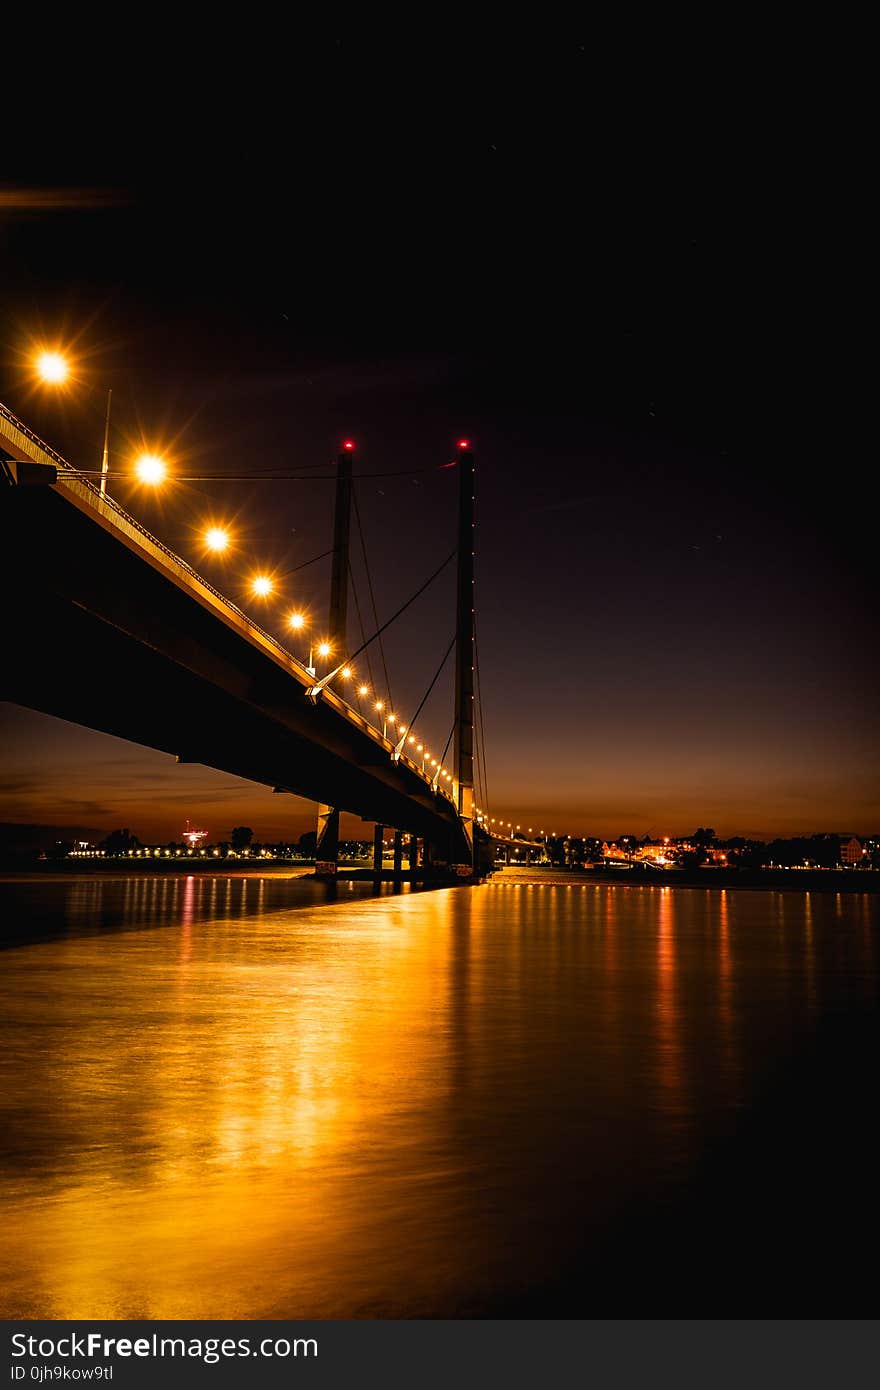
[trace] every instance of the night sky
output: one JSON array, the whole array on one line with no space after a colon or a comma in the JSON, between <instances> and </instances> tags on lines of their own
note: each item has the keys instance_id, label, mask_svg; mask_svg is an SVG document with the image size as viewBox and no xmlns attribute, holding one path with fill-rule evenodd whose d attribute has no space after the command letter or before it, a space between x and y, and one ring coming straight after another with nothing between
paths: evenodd
<instances>
[{"instance_id":1,"label":"night sky","mask_svg":"<svg viewBox=\"0 0 880 1390\"><path fill-rule=\"evenodd\" d=\"M279 123L280 97L204 133L192 114L176 142L169 119L115 162L95 160L87 132L0 186L0 398L79 467L99 466L106 387L113 387L111 467L124 468L142 442L165 451L177 475L238 474L328 464L346 434L357 442L355 472L401 476L365 478L357 489L381 619L389 615L452 549L455 533L455 439L471 438L478 468L477 598L491 812L532 828L575 833L685 833L699 824L759 837L819 830L873 832L880 826L871 458L848 432L822 257L838 253L798 211L792 189L804 164L796 148L779 177L776 146L718 109L641 111L639 121L612 120L587 101L584 45L542 51L545 77L558 75L567 100L535 109L511 73L502 101L426 128L406 116L359 118L350 92L346 120ZM2 705L0 821L135 830L143 839L173 839L188 815L219 839L243 822L264 839L298 834L314 823L308 804L9 704ZM330 562L307 567L262 607L244 588L257 568L290 569L331 546L332 482L181 481L152 496L120 477L110 489L137 517L273 631L300 606L325 630ZM386 646L395 708L408 722L453 632L452 571L391 632ZM76 380L63 395L32 383L28 356L37 345L64 346L76 359ZM419 721L433 747L442 746L453 717L448 679ZM211 519L234 527L235 553L221 561L201 553L198 528Z\"/></svg>"}]
</instances>

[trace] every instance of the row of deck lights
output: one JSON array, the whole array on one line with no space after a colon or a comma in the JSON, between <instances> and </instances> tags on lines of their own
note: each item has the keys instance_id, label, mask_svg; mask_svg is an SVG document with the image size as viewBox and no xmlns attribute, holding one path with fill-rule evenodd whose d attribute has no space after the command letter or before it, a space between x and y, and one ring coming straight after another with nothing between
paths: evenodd
<instances>
[{"instance_id":1,"label":"row of deck lights","mask_svg":"<svg viewBox=\"0 0 880 1390\"><path fill-rule=\"evenodd\" d=\"M420 756L422 773L447 782L452 782L452 774L442 767L423 743L402 724L398 724L396 715L386 709L384 700L376 699L373 703L373 711L381 722L383 739L387 738L389 726L412 747L412 754ZM36 372L40 379L50 385L64 385L70 374L69 362L61 353L46 351L39 354L35 361ZM167 464L159 454L142 452L133 463L134 476L145 486L157 487L164 483L168 474ZM202 533L206 550L219 555L227 551L231 543L230 532L223 526L211 525ZM259 573L250 582L250 590L255 598L269 598L275 591L276 582L270 575ZM307 669L312 676L316 674L315 655L324 660L333 654L330 643L323 639L316 646L310 642ZM303 613L295 612L288 617L288 627L295 632L301 632L308 624ZM346 664L338 674L343 681L354 680L354 671ZM357 689L358 700L369 699L372 693L367 685L361 684ZM352 441L346 440L343 446L347 451L354 448ZM460 447L467 447L467 441L460 441ZM106 445L105 441L105 469L106 473Z\"/></svg>"},{"instance_id":2,"label":"row of deck lights","mask_svg":"<svg viewBox=\"0 0 880 1390\"><path fill-rule=\"evenodd\" d=\"M483 827L493 833L509 838L522 831L522 826L499 818L489 816L475 806L475 818ZM531 827L526 827L526 833L530 835L536 834L540 840L547 838L544 829L536 831ZM556 831L551 831L549 838L555 838Z\"/></svg>"}]
</instances>

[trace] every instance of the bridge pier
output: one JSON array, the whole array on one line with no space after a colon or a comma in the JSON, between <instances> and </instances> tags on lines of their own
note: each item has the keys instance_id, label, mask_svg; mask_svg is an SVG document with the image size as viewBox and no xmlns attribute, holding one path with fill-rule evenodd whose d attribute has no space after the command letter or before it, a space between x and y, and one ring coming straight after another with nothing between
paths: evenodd
<instances>
[{"instance_id":1,"label":"bridge pier","mask_svg":"<svg viewBox=\"0 0 880 1390\"><path fill-rule=\"evenodd\" d=\"M419 844L418 839L415 835L411 835L409 840L408 849L408 859L409 869L413 875L418 866L419 858L418 848Z\"/></svg>"},{"instance_id":2,"label":"bridge pier","mask_svg":"<svg viewBox=\"0 0 880 1390\"><path fill-rule=\"evenodd\" d=\"M399 829L394 831L393 864L394 882L399 885L401 881L401 876L403 856L403 838L402 833Z\"/></svg>"},{"instance_id":3,"label":"bridge pier","mask_svg":"<svg viewBox=\"0 0 880 1390\"><path fill-rule=\"evenodd\" d=\"M339 827L339 810L328 805L321 804L318 808L318 828L316 848L315 876L320 878L335 879L338 869Z\"/></svg>"},{"instance_id":4,"label":"bridge pier","mask_svg":"<svg viewBox=\"0 0 880 1390\"><path fill-rule=\"evenodd\" d=\"M378 886L381 882L383 858L383 847L384 825L376 824L374 828L373 867L374 884Z\"/></svg>"}]
</instances>

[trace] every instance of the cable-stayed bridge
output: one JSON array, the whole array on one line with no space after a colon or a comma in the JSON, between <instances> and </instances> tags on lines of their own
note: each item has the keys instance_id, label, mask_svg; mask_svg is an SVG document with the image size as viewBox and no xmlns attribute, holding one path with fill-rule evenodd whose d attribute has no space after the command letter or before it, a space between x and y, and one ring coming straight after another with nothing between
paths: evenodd
<instances>
[{"instance_id":1,"label":"cable-stayed bridge","mask_svg":"<svg viewBox=\"0 0 880 1390\"><path fill-rule=\"evenodd\" d=\"M474 803L473 455L465 440L458 447L459 499L457 562L456 665L452 771L420 760L407 729L378 729L345 697L340 664L321 678L124 510L105 490L63 459L10 411L0 405L0 462L5 483L0 510L0 552L7 605L4 674L0 696L15 703L319 802L318 872L335 873L340 810L376 823L376 844L380 847L382 826L395 829L395 867L400 868L406 835L411 867L471 879L493 865L494 847ZM350 452L338 455L329 630L335 653L345 653L352 479Z\"/></svg>"}]
</instances>

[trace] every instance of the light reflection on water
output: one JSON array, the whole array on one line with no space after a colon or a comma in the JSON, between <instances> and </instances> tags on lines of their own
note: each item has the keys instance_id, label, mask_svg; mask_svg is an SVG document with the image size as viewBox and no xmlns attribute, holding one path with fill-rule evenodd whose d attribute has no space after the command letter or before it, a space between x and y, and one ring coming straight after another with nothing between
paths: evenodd
<instances>
[{"instance_id":1,"label":"light reflection on water","mask_svg":"<svg viewBox=\"0 0 880 1390\"><path fill-rule=\"evenodd\" d=\"M3 1227L17 1235L3 1260L0 1311L5 1317L215 1317L545 1315L583 1295L585 1315L596 1311L597 1288L632 1287L634 1264L648 1276L665 1245L651 1224L675 1200L677 1238L702 1222L695 1183L760 1108L761 1098L830 1018L875 1015L878 903L866 896L532 883L528 874L508 874L482 887L373 898L341 887L332 902L318 885L268 877L150 878L0 885L17 941L33 926L44 937L2 955Z\"/></svg>"}]
</instances>

